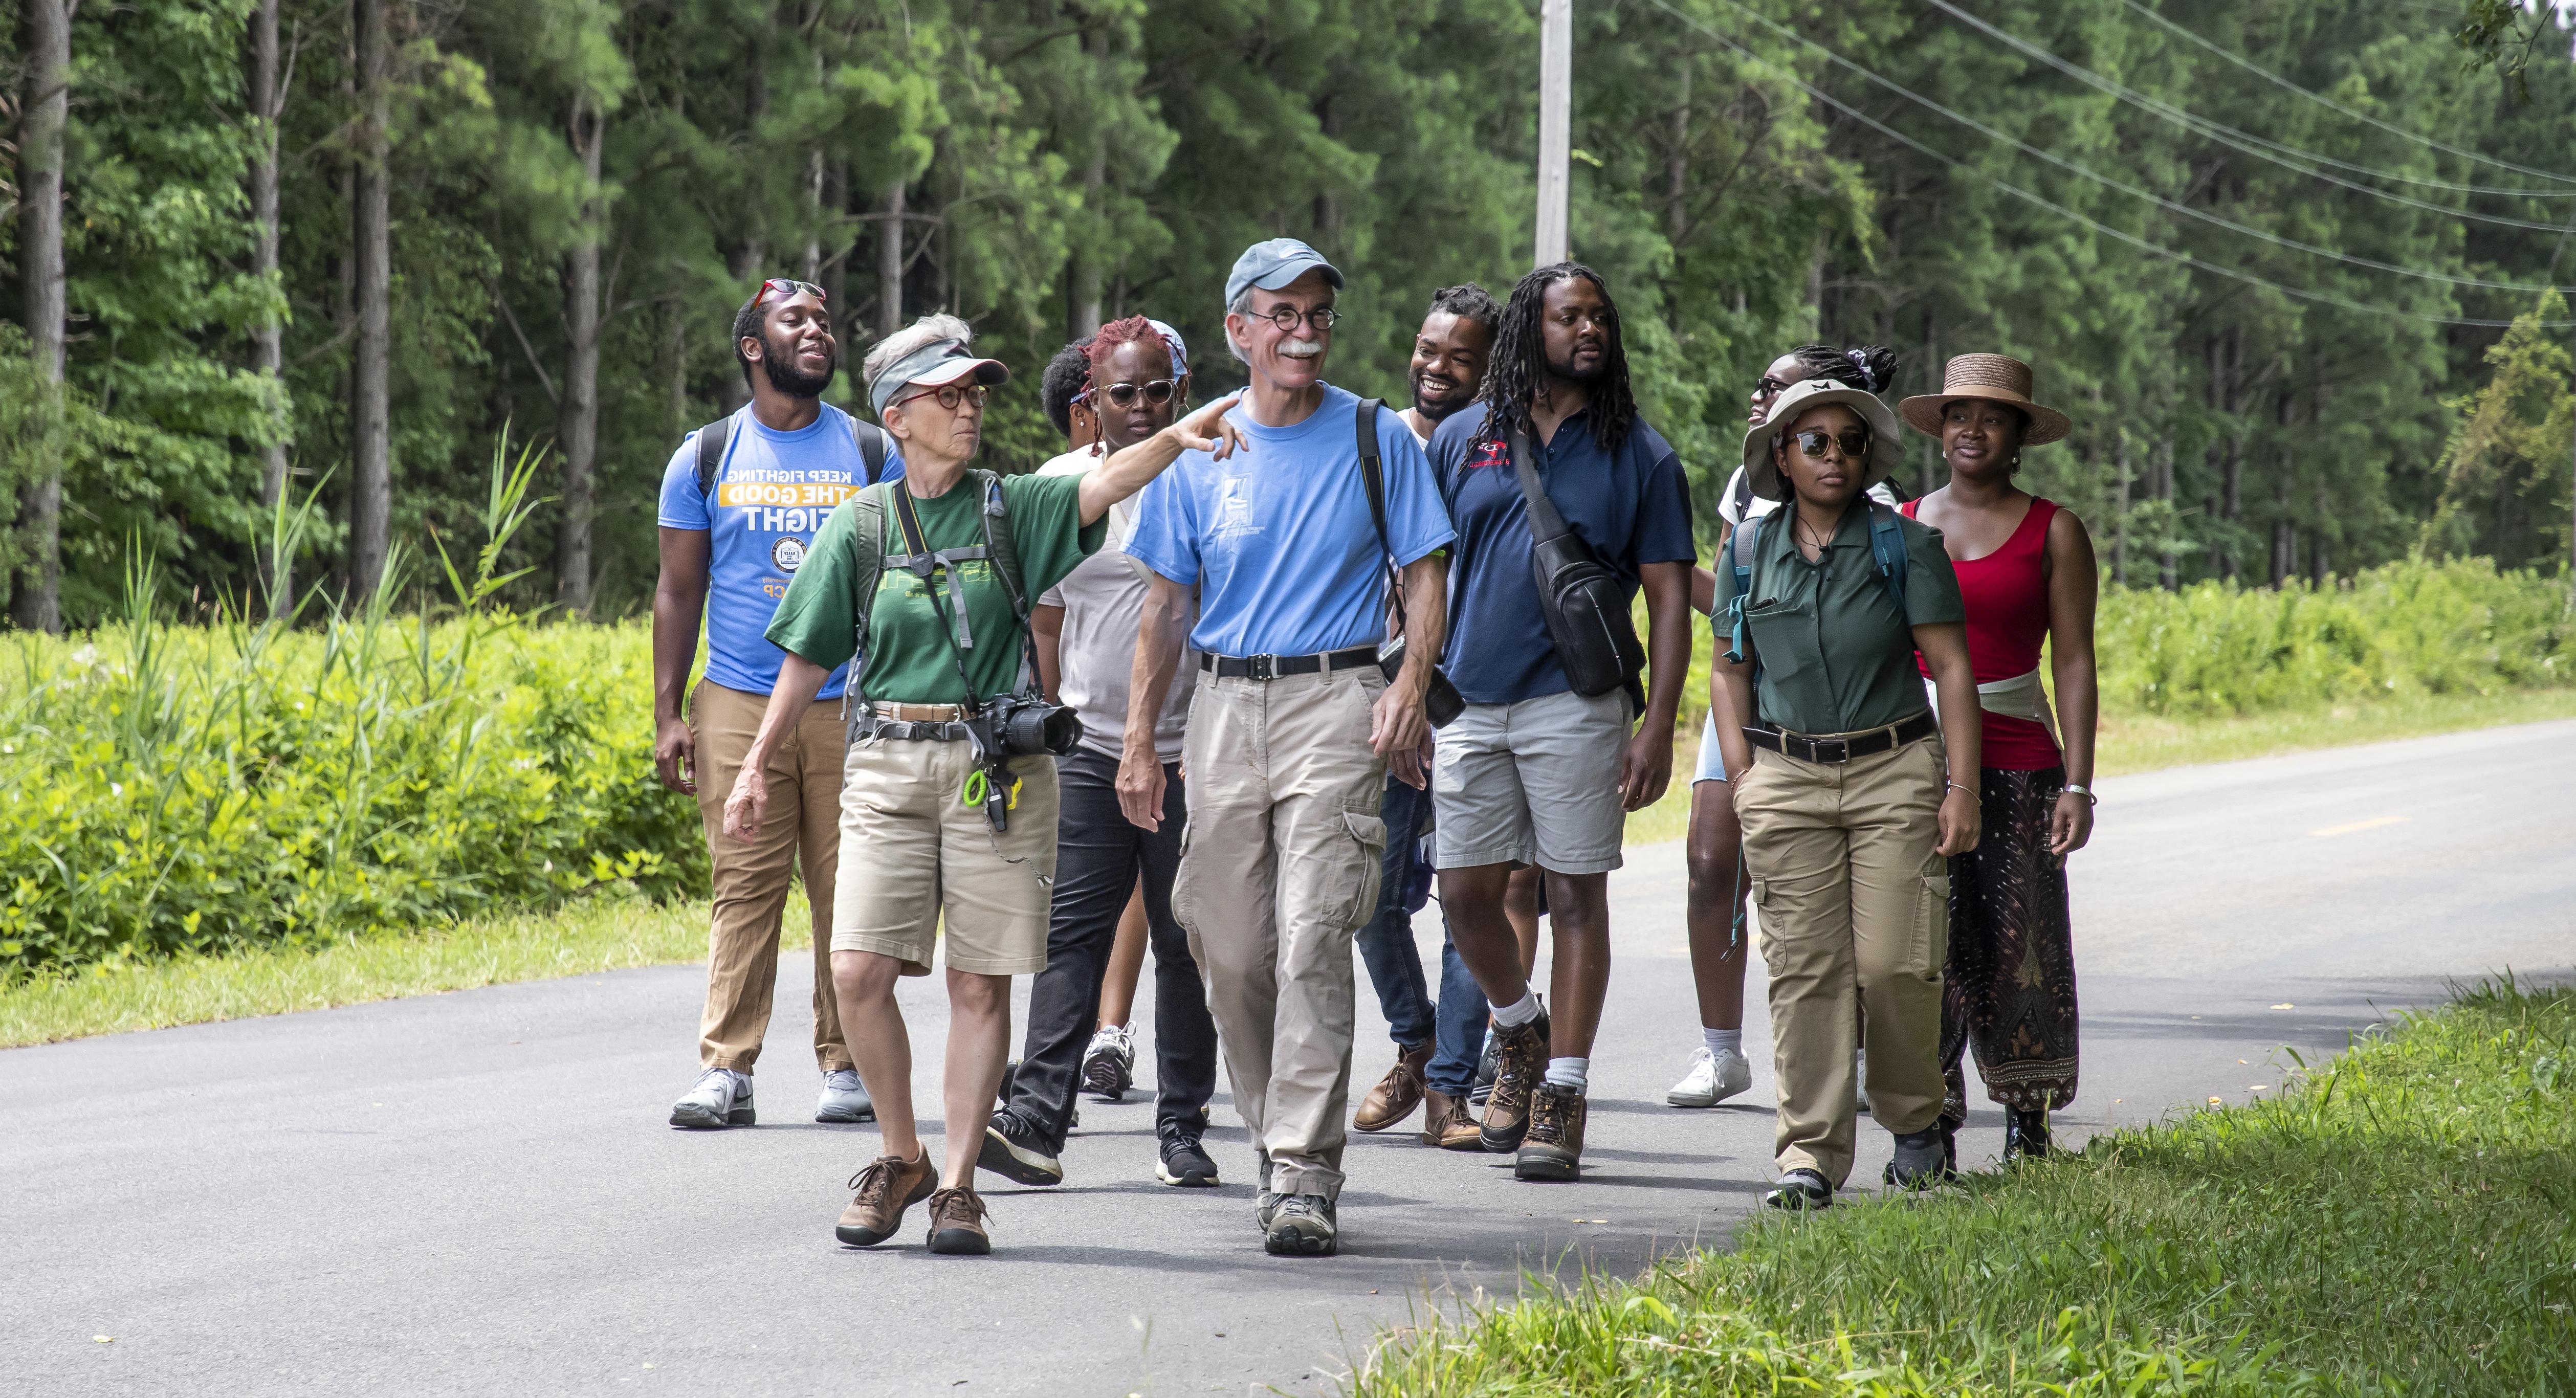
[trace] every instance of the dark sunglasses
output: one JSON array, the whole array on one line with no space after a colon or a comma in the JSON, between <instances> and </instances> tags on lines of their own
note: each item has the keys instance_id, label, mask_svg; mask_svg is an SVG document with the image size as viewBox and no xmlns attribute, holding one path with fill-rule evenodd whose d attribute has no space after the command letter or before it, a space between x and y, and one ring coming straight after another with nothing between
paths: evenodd
<instances>
[{"instance_id":1,"label":"dark sunglasses","mask_svg":"<svg viewBox=\"0 0 2576 1398\"><path fill-rule=\"evenodd\" d=\"M1783 381L1766 375L1758 380L1754 388L1755 396L1762 397L1774 396L1789 386L1789 381Z\"/></svg>"},{"instance_id":2,"label":"dark sunglasses","mask_svg":"<svg viewBox=\"0 0 2576 1398\"><path fill-rule=\"evenodd\" d=\"M1149 405L1160 406L1173 400L1177 390L1176 382L1168 379L1159 379L1140 385L1132 383L1117 383L1098 390L1113 406L1123 409L1133 406L1140 395ZM1091 396L1087 389L1084 397Z\"/></svg>"},{"instance_id":3,"label":"dark sunglasses","mask_svg":"<svg viewBox=\"0 0 2576 1398\"><path fill-rule=\"evenodd\" d=\"M1855 428L1842 431L1838 436L1819 429L1811 429L1797 433L1794 438L1806 458L1817 459L1824 458L1828 444L1838 446L1846 460L1858 461L1864 458L1871 442L1867 430Z\"/></svg>"},{"instance_id":4,"label":"dark sunglasses","mask_svg":"<svg viewBox=\"0 0 2576 1398\"><path fill-rule=\"evenodd\" d=\"M785 278L774 278L765 280L752 302L754 307L760 306L774 293L782 299L801 294L810 294L819 301L828 300L827 295L823 288L804 281Z\"/></svg>"}]
</instances>

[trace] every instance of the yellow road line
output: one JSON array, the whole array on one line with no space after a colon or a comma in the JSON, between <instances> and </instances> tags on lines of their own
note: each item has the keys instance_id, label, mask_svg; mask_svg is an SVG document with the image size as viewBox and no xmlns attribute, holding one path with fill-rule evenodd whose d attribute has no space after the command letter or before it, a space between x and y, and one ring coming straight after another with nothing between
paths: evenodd
<instances>
[{"instance_id":1,"label":"yellow road line","mask_svg":"<svg viewBox=\"0 0 2576 1398\"><path fill-rule=\"evenodd\" d=\"M2311 836L2320 837L2335 836L2384 827L2404 822L2407 817L2391 815L2310 831Z\"/></svg>"}]
</instances>

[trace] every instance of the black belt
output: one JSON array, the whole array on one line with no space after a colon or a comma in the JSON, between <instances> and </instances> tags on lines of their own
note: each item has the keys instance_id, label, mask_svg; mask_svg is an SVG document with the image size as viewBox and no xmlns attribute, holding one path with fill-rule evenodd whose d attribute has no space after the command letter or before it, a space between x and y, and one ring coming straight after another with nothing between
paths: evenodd
<instances>
[{"instance_id":1,"label":"black belt","mask_svg":"<svg viewBox=\"0 0 2576 1398\"><path fill-rule=\"evenodd\" d=\"M1838 764L1885 752L1931 735L1938 731L1938 718L1929 710L1888 727L1852 736L1818 738L1785 731L1771 726L1746 725L1743 730L1750 743L1803 760L1823 764Z\"/></svg>"},{"instance_id":2,"label":"black belt","mask_svg":"<svg viewBox=\"0 0 2576 1398\"><path fill-rule=\"evenodd\" d=\"M1259 655L1244 657L1221 656L1202 652L1201 669L1223 678L1245 678L1262 682L1288 676L1320 673L1329 665L1334 671L1376 665L1376 649L1368 645L1324 654L1293 656Z\"/></svg>"}]
</instances>

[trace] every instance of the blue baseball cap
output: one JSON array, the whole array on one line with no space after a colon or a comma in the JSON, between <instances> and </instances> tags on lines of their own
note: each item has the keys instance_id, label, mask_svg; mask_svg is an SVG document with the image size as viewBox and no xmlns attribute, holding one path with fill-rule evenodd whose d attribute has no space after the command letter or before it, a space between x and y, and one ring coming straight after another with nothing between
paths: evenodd
<instances>
[{"instance_id":1,"label":"blue baseball cap","mask_svg":"<svg viewBox=\"0 0 2576 1398\"><path fill-rule=\"evenodd\" d=\"M1172 362L1172 372L1175 378L1184 377L1189 373L1186 357L1186 347L1180 332L1166 322L1149 318L1148 323L1165 338L1170 350Z\"/></svg>"},{"instance_id":2,"label":"blue baseball cap","mask_svg":"<svg viewBox=\"0 0 2576 1398\"><path fill-rule=\"evenodd\" d=\"M1310 271L1320 270L1333 287L1340 290L1345 284L1342 274L1320 254L1300 239L1282 237L1259 242L1246 249L1237 259L1226 283L1225 306L1230 310L1249 289L1279 290Z\"/></svg>"}]
</instances>

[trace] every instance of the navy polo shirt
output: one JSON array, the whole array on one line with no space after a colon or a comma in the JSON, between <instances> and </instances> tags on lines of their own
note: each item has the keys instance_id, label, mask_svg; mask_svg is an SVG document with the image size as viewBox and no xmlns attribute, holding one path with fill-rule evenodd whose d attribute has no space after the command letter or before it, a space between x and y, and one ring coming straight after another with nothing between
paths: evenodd
<instances>
[{"instance_id":1,"label":"navy polo shirt","mask_svg":"<svg viewBox=\"0 0 2576 1398\"><path fill-rule=\"evenodd\" d=\"M1479 402L1441 422L1427 451L1458 536L1458 557L1453 566L1445 670L1467 702L1482 704L1513 703L1571 689L1548 635L1532 570L1533 537L1507 446L1477 440L1487 413ZM1564 420L1546 445L1533 444L1533 464L1555 509L1617 575L1633 601L1643 564L1696 561L1685 472L1668 442L1642 421L1634 422L1619 449L1606 451L1597 443L1588 409Z\"/></svg>"}]
</instances>

